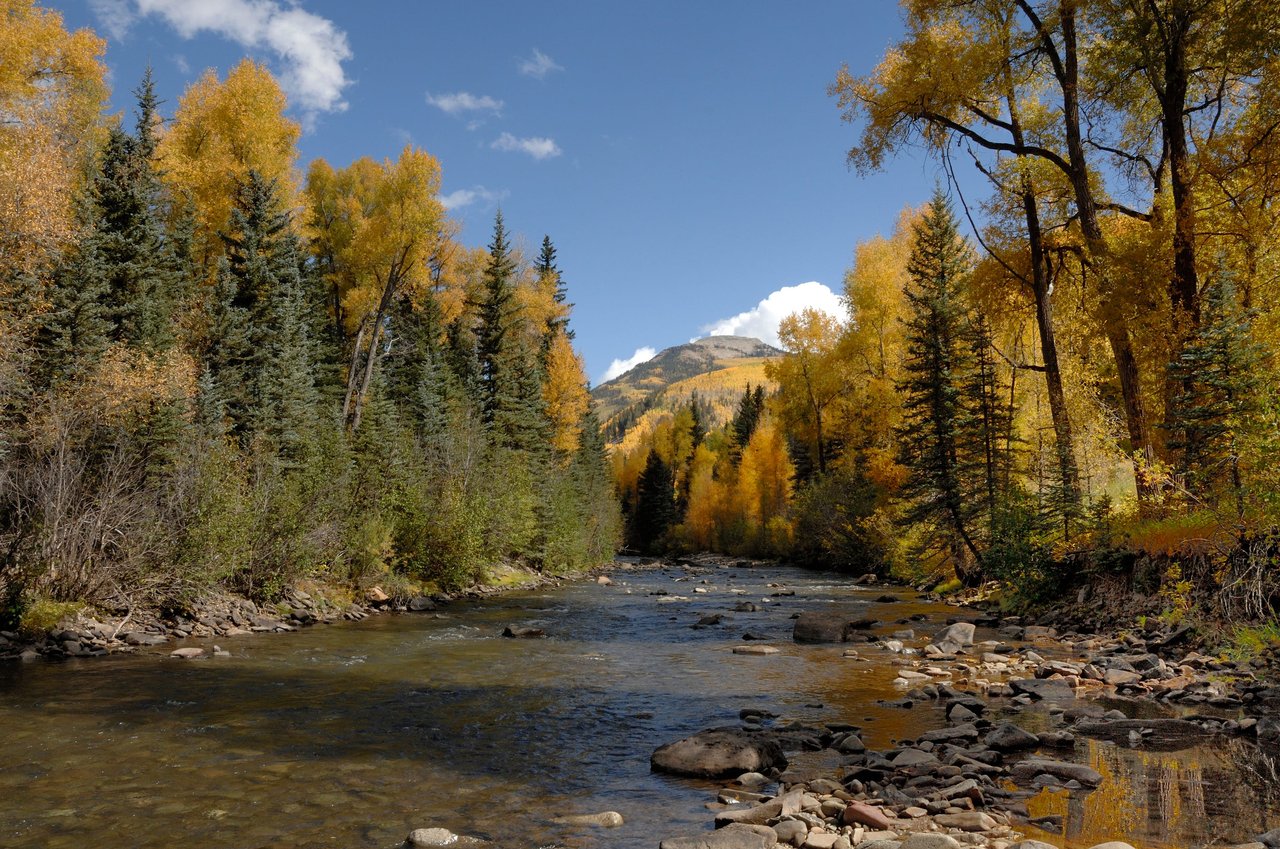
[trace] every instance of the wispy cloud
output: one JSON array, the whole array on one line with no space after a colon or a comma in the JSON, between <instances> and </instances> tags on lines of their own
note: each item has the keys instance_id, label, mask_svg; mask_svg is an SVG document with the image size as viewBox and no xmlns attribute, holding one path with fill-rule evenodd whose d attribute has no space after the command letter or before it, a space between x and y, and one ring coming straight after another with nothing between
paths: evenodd
<instances>
[{"instance_id":1,"label":"wispy cloud","mask_svg":"<svg viewBox=\"0 0 1280 849\"><path fill-rule=\"evenodd\" d=\"M450 211L472 205L478 202L493 203L504 200L508 195L507 191L494 191L481 186L477 186L467 189L459 189L441 196L440 200L445 209Z\"/></svg>"},{"instance_id":2,"label":"wispy cloud","mask_svg":"<svg viewBox=\"0 0 1280 849\"><path fill-rule=\"evenodd\" d=\"M493 149L510 152L523 152L537 160L541 160L558 156L563 152L553 139L537 137L519 138L505 131L490 145Z\"/></svg>"},{"instance_id":3,"label":"wispy cloud","mask_svg":"<svg viewBox=\"0 0 1280 849\"><path fill-rule=\"evenodd\" d=\"M807 308L812 308L831 315L842 322L847 320L848 316L842 300L827 285L814 281L809 281L801 284L781 287L759 302L755 308L705 325L700 330L702 336L733 335L756 338L776 347L782 347L778 335L778 326L783 318Z\"/></svg>"},{"instance_id":4,"label":"wispy cloud","mask_svg":"<svg viewBox=\"0 0 1280 849\"><path fill-rule=\"evenodd\" d=\"M637 349L630 358L622 359L614 359L601 377L599 383L605 383L618 377L640 364L652 359L657 353L656 348L645 346Z\"/></svg>"},{"instance_id":5,"label":"wispy cloud","mask_svg":"<svg viewBox=\"0 0 1280 849\"><path fill-rule=\"evenodd\" d=\"M543 79L550 73L563 70L563 67L558 64L549 56L534 47L532 57L522 60L519 64L519 72L524 75L534 77L538 79Z\"/></svg>"},{"instance_id":6,"label":"wispy cloud","mask_svg":"<svg viewBox=\"0 0 1280 849\"><path fill-rule=\"evenodd\" d=\"M438 94L426 93L426 102L450 115L456 116L471 113L481 113L488 112L496 115L500 113L504 105L502 101L486 95L478 96L464 91L452 93Z\"/></svg>"},{"instance_id":7,"label":"wispy cloud","mask_svg":"<svg viewBox=\"0 0 1280 849\"><path fill-rule=\"evenodd\" d=\"M153 15L165 21L187 40L206 31L227 38L250 50L263 49L277 57L279 78L293 104L310 116L323 112L339 112L348 108L342 93L350 83L342 64L353 57L346 33L328 19L305 10L295 0L102 0L91 0L91 7L105 29L116 39L123 38L135 20Z\"/></svg>"}]
</instances>

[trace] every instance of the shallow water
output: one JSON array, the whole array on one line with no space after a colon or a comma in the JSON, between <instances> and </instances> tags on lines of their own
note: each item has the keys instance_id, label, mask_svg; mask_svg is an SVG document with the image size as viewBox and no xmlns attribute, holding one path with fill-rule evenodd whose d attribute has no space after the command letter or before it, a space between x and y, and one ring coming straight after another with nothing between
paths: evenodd
<instances>
[{"instance_id":1,"label":"shallow water","mask_svg":"<svg viewBox=\"0 0 1280 849\"><path fill-rule=\"evenodd\" d=\"M884 634L908 626L928 634L956 610L928 602L875 603L883 589L861 589L833 576L787 569L672 570L617 574L612 588L587 582L449 607L439 615L384 616L353 623L223 641L233 658L178 662L159 652L91 660L0 665L0 846L7 847L328 847L396 847L413 827L437 826L493 839L509 849L539 846L652 848L665 836L709 828L712 784L651 774L647 760L654 747L701 728L736 723L739 709L758 706L790 719L859 723L868 746L881 749L943 722L933 705L903 711L877 702L902 695L890 682L903 658L860 646L869 663L844 659L841 646L793 646L790 616L799 610L838 605L885 621ZM1044 795L1032 802L1033 815L1063 815L1066 838L1029 830L1029 836L1080 847L1124 834L1135 846L1192 846L1241 841L1280 822L1275 760L1244 743L1207 745L1180 752L1152 753L1081 740L1076 753L1110 778L1100 790L1084 796ZM618 810L627 819L624 827L601 833L553 825L553 815ZM746 630L771 636L782 653L763 657L731 654ZM546 628L546 640L508 640L497 636L507 624ZM709 612L727 614L726 625L696 631L688 626ZM759 613L730 613L737 601L766 601ZM935 624L889 624L916 613L928 614ZM803 765L836 763L823 753L796 758ZM780 582L797 595L774 597Z\"/></svg>"}]
</instances>

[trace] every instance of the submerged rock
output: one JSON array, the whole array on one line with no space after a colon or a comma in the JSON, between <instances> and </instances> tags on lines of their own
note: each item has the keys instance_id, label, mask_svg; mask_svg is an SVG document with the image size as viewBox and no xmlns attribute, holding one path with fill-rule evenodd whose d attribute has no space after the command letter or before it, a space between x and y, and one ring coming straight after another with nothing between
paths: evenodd
<instances>
[{"instance_id":1,"label":"submerged rock","mask_svg":"<svg viewBox=\"0 0 1280 849\"><path fill-rule=\"evenodd\" d=\"M770 827L739 824L731 824L715 831L690 836L669 838L660 842L659 849L771 849L779 843L777 833Z\"/></svg>"},{"instance_id":2,"label":"submerged rock","mask_svg":"<svg viewBox=\"0 0 1280 849\"><path fill-rule=\"evenodd\" d=\"M513 638L521 638L528 639L545 638L547 633L542 629L529 627L513 626L507 626L502 633L502 637Z\"/></svg>"},{"instance_id":3,"label":"submerged rock","mask_svg":"<svg viewBox=\"0 0 1280 849\"><path fill-rule=\"evenodd\" d=\"M788 761L780 744L769 735L735 728L717 728L707 730L659 747L651 757L651 768L657 771L687 776L713 778L739 775L743 773L779 771L787 767Z\"/></svg>"},{"instance_id":4,"label":"submerged rock","mask_svg":"<svg viewBox=\"0 0 1280 849\"><path fill-rule=\"evenodd\" d=\"M798 643L818 643L847 642L855 631L868 629L875 621L865 618L857 618L837 612L825 611L806 611L801 613L795 621L793 636L794 641Z\"/></svg>"},{"instance_id":5,"label":"submerged rock","mask_svg":"<svg viewBox=\"0 0 1280 849\"><path fill-rule=\"evenodd\" d=\"M624 825L624 819L620 813L613 811L607 811L599 813L589 814L566 815L553 818L552 822L556 824L578 826L589 826L605 828L614 828Z\"/></svg>"},{"instance_id":6,"label":"submerged rock","mask_svg":"<svg viewBox=\"0 0 1280 849\"><path fill-rule=\"evenodd\" d=\"M406 847L428 847L452 845L458 843L459 836L446 829L440 828L423 828L413 830L408 836L405 843Z\"/></svg>"}]
</instances>

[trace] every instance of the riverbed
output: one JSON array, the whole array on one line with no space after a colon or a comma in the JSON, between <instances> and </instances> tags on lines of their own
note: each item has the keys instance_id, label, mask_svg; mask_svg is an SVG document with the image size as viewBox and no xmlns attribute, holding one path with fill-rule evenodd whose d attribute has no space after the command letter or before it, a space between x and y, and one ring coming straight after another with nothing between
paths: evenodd
<instances>
[{"instance_id":1,"label":"riverbed","mask_svg":"<svg viewBox=\"0 0 1280 849\"><path fill-rule=\"evenodd\" d=\"M845 646L797 646L790 640L793 613L836 605L882 621L878 634L912 628L923 637L963 612L896 589L897 602L878 602L884 588L855 586L848 578L782 567L672 568L615 573L612 587L588 581L450 605L437 613L378 617L282 635L257 635L221 641L232 657L182 661L158 651L96 659L5 664L0 670L0 846L63 849L103 846L257 849L261 847L397 847L413 828L438 826L492 840L506 849L552 846L654 849L662 837L708 829L715 783L651 774L648 757L656 746L709 726L736 724L743 708L765 709L788 721L856 723L868 747L881 748L944 723L941 712L928 703L907 710L880 704L902 697L892 680L904 657L860 644L861 661L843 657ZM1029 836L1074 848L1121 837L1138 846L1187 847L1240 842L1280 823L1276 758L1241 740L1153 753L1080 739L1073 755L1106 775L1105 785L1088 795L1045 795L1031 804L1033 816L1062 815L1062 834L1025 828ZM556 815L620 811L626 825L606 831L555 825ZM773 656L734 655L747 631L782 650ZM503 639L506 625L545 629L546 639ZM800 766L838 769L830 752L795 757ZM693 628L701 616L724 614L718 626ZM733 612L744 601L760 610ZM1034 710L1017 720L1035 724Z\"/></svg>"}]
</instances>

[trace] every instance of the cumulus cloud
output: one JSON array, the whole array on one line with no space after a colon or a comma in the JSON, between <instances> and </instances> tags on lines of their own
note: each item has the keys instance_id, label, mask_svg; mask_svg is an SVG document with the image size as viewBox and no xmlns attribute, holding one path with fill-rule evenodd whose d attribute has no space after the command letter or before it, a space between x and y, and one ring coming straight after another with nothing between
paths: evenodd
<instances>
[{"instance_id":1,"label":"cumulus cloud","mask_svg":"<svg viewBox=\"0 0 1280 849\"><path fill-rule=\"evenodd\" d=\"M717 335L736 335L756 338L776 347L781 347L777 327L783 318L806 308L813 308L830 315L843 322L847 319L847 312L839 297L827 285L814 281L810 281L796 285L783 287L773 292L757 304L756 308L710 323L699 329L703 337Z\"/></svg>"},{"instance_id":2,"label":"cumulus cloud","mask_svg":"<svg viewBox=\"0 0 1280 849\"><path fill-rule=\"evenodd\" d=\"M542 79L554 71L564 70L551 57L535 48L531 57L521 61L519 65L519 72L524 75Z\"/></svg>"},{"instance_id":3,"label":"cumulus cloud","mask_svg":"<svg viewBox=\"0 0 1280 849\"><path fill-rule=\"evenodd\" d=\"M508 193L504 191L492 191L480 185L469 189L459 189L441 196L440 201L446 210L455 210L480 202L490 203L500 201L506 198Z\"/></svg>"},{"instance_id":4,"label":"cumulus cloud","mask_svg":"<svg viewBox=\"0 0 1280 849\"><path fill-rule=\"evenodd\" d=\"M483 112L500 113L504 105L502 101L486 95L479 96L463 91L459 92L434 95L428 92L426 96L427 103L440 109L448 114L456 116L468 113Z\"/></svg>"},{"instance_id":5,"label":"cumulus cloud","mask_svg":"<svg viewBox=\"0 0 1280 849\"><path fill-rule=\"evenodd\" d=\"M508 132L504 132L490 145L493 149L510 152L523 152L538 160L559 156L563 152L553 139L536 137L518 138Z\"/></svg>"},{"instance_id":6,"label":"cumulus cloud","mask_svg":"<svg viewBox=\"0 0 1280 849\"><path fill-rule=\"evenodd\" d=\"M601 377L599 383L605 383L623 374L636 366L653 358L657 353L656 348L645 346L637 349L631 357L626 359L614 359Z\"/></svg>"},{"instance_id":7,"label":"cumulus cloud","mask_svg":"<svg viewBox=\"0 0 1280 849\"><path fill-rule=\"evenodd\" d=\"M346 34L330 20L302 9L297 3L278 0L90 0L93 10L108 33L121 39L135 20L141 17L157 16L170 25L186 40L205 31L227 38L251 50L263 49L275 55L279 63L278 74L291 102L307 114L344 111L347 106L341 93L350 84L342 64L353 57Z\"/></svg>"}]
</instances>

